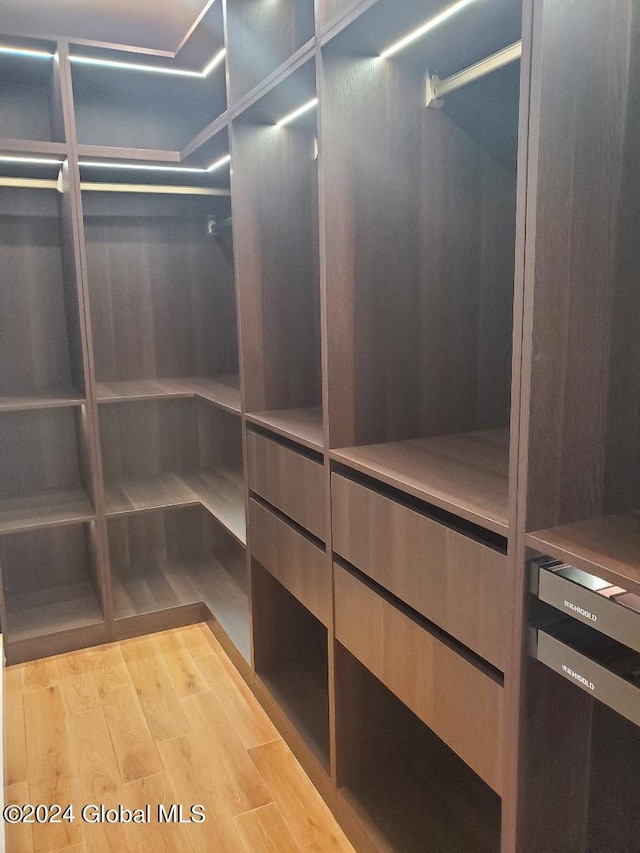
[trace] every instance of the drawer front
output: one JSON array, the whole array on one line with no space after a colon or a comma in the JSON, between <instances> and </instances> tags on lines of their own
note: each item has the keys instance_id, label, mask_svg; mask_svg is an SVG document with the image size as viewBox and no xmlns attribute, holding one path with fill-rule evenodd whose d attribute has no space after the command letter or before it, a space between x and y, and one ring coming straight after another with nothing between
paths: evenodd
<instances>
[{"instance_id":1,"label":"drawer front","mask_svg":"<svg viewBox=\"0 0 640 853\"><path fill-rule=\"evenodd\" d=\"M603 666L552 636L539 629L537 633L536 658L581 689L636 724L640 727L640 689Z\"/></svg>"},{"instance_id":2,"label":"drawer front","mask_svg":"<svg viewBox=\"0 0 640 853\"><path fill-rule=\"evenodd\" d=\"M640 653L640 614L549 570L535 566L534 571L539 574L537 593L540 599L576 619L631 648Z\"/></svg>"},{"instance_id":3,"label":"drawer front","mask_svg":"<svg viewBox=\"0 0 640 853\"><path fill-rule=\"evenodd\" d=\"M332 521L334 550L386 589L504 672L506 650L513 596L513 583L505 556L390 499L335 473L332 477Z\"/></svg>"},{"instance_id":4,"label":"drawer front","mask_svg":"<svg viewBox=\"0 0 640 853\"><path fill-rule=\"evenodd\" d=\"M502 786L503 687L427 631L348 572L336 565L334 569L335 593L335 631L337 639L449 746L492 788L500 795Z\"/></svg>"},{"instance_id":5,"label":"drawer front","mask_svg":"<svg viewBox=\"0 0 640 853\"><path fill-rule=\"evenodd\" d=\"M268 439L248 429L247 434L248 466L248 487L324 542L326 538L326 530L324 502L324 470L321 464L274 441Z\"/></svg>"},{"instance_id":6,"label":"drawer front","mask_svg":"<svg viewBox=\"0 0 640 853\"><path fill-rule=\"evenodd\" d=\"M328 569L326 554L318 547L268 509L251 498L249 506L251 553L265 568L325 626L330 625L332 597L330 573Z\"/></svg>"}]
</instances>

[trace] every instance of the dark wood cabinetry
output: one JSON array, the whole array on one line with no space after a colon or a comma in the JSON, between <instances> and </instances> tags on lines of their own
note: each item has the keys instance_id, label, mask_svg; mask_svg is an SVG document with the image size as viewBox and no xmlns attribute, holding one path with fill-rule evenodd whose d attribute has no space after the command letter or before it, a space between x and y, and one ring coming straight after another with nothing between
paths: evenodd
<instances>
[{"instance_id":1,"label":"dark wood cabinetry","mask_svg":"<svg viewBox=\"0 0 640 853\"><path fill-rule=\"evenodd\" d=\"M638 259L640 16L635 0L280 0L222 0L212 3L175 53L68 39L0 39L0 616L9 663L205 619L234 659L360 850L639 853L640 733L637 722L640 567Z\"/></svg>"}]
</instances>

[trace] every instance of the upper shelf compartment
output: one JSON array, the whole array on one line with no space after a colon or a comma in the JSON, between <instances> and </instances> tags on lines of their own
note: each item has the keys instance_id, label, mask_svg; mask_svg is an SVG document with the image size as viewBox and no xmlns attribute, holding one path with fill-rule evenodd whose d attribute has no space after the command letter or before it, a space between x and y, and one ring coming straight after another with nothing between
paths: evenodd
<instances>
[{"instance_id":1,"label":"upper shelf compartment","mask_svg":"<svg viewBox=\"0 0 640 853\"><path fill-rule=\"evenodd\" d=\"M310 60L246 110L232 124L234 215L238 281L243 346L245 409L253 421L322 451L320 315L318 201L315 63Z\"/></svg>"},{"instance_id":2,"label":"upper shelf compartment","mask_svg":"<svg viewBox=\"0 0 640 853\"><path fill-rule=\"evenodd\" d=\"M489 0L451 4L379 0L323 46L321 137L327 296L329 415L330 446L341 461L498 533L507 533L509 443L516 207L516 170L519 109L519 61L514 61L449 92L427 108L427 79L445 80L519 40L522 10L517 0Z\"/></svg>"},{"instance_id":3,"label":"upper shelf compartment","mask_svg":"<svg viewBox=\"0 0 640 853\"><path fill-rule=\"evenodd\" d=\"M55 43L20 39L0 36L0 122L0 136L2 140L25 140L43 142L64 142L63 116L58 77L58 65Z\"/></svg>"},{"instance_id":4,"label":"upper shelf compartment","mask_svg":"<svg viewBox=\"0 0 640 853\"><path fill-rule=\"evenodd\" d=\"M70 51L78 142L83 144L142 149L179 150L226 109L224 47L221 4L215 2L190 39L174 59L73 45Z\"/></svg>"},{"instance_id":5,"label":"upper shelf compartment","mask_svg":"<svg viewBox=\"0 0 640 853\"><path fill-rule=\"evenodd\" d=\"M231 106L235 106L249 93L258 87L278 69L297 54L314 37L314 0L227 0L226 7L227 20L229 87Z\"/></svg>"}]
</instances>

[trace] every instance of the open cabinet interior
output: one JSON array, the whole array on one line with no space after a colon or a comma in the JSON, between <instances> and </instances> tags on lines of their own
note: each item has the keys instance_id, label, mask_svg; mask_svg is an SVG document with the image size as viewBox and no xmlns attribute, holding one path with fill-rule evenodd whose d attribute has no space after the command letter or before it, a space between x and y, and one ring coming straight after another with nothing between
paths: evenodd
<instances>
[{"instance_id":1,"label":"open cabinet interior","mask_svg":"<svg viewBox=\"0 0 640 853\"><path fill-rule=\"evenodd\" d=\"M334 457L429 501L447 500L470 520L506 532L508 488L508 432L510 413L517 134L519 111L519 62L515 62L468 84L425 108L425 71L444 79L520 39L518 2L506 2L474 7L451 18L406 51L386 57L383 52L393 43L394 27L407 26L406 11L389 30L395 4L379 2L338 35L325 49L322 68L322 138L328 327L329 430ZM432 3L434 14L444 6Z\"/></svg>"},{"instance_id":2,"label":"open cabinet interior","mask_svg":"<svg viewBox=\"0 0 640 853\"><path fill-rule=\"evenodd\" d=\"M253 422L278 428L295 440L305 436L322 450L320 307L318 244L318 191L315 98L315 63L309 62L247 110L232 128L234 214L237 266L245 375L245 409ZM307 107L306 111L288 120L300 107Z\"/></svg>"},{"instance_id":3,"label":"open cabinet interior","mask_svg":"<svg viewBox=\"0 0 640 853\"><path fill-rule=\"evenodd\" d=\"M3 83L0 93L0 138L7 140L27 140L45 142L64 142L65 138L62 120L62 108L55 43L21 39L16 39L15 47L27 53L0 54L0 73Z\"/></svg>"},{"instance_id":4,"label":"open cabinet interior","mask_svg":"<svg viewBox=\"0 0 640 853\"><path fill-rule=\"evenodd\" d=\"M340 644L336 642L336 716L338 759L338 790L341 797L354 811L357 819L376 850L428 851L500 851L500 797L372 674Z\"/></svg>"},{"instance_id":5,"label":"open cabinet interior","mask_svg":"<svg viewBox=\"0 0 640 853\"><path fill-rule=\"evenodd\" d=\"M252 606L256 673L308 743L315 756L328 769L329 763L328 634L326 627L289 592L258 561L252 560Z\"/></svg>"},{"instance_id":6,"label":"open cabinet interior","mask_svg":"<svg viewBox=\"0 0 640 853\"><path fill-rule=\"evenodd\" d=\"M246 550L208 511L198 505L161 511L143 512L109 519L108 528L115 619L119 620L138 615L162 611L190 604L204 603L245 658L249 660L249 613Z\"/></svg>"}]
</instances>

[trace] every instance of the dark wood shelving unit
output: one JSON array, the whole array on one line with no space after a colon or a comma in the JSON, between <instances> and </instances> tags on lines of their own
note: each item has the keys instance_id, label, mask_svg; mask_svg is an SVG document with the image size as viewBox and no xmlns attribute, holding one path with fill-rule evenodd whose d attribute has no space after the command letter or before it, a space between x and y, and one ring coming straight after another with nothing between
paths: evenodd
<instances>
[{"instance_id":1,"label":"dark wood shelving unit","mask_svg":"<svg viewBox=\"0 0 640 853\"><path fill-rule=\"evenodd\" d=\"M0 616L10 664L205 619L267 709L359 850L377 851L637 853L640 807L638 727L611 706L593 669L593 690L574 677L582 647L545 584L563 577L531 560L554 558L640 595L640 312L638 220L640 112L640 16L635 0L469 0L222 0L212 3L175 51L149 49L147 34L133 25L129 45L6 35L0 55ZM591 626L600 654L581 658L625 690L633 684L616 653L604 657L604 619ZM590 590L564 578L581 609Z\"/></svg>"}]
</instances>

